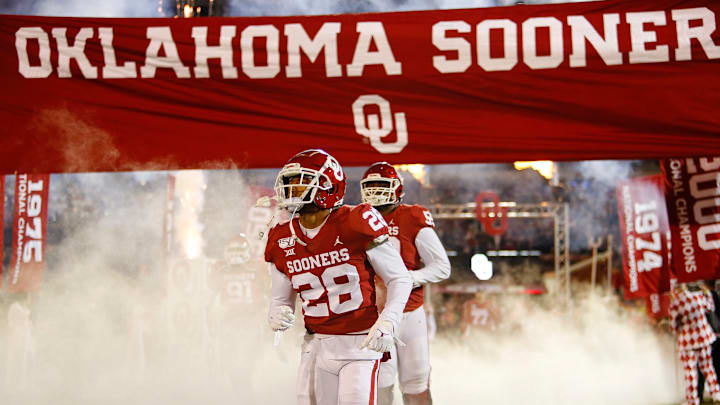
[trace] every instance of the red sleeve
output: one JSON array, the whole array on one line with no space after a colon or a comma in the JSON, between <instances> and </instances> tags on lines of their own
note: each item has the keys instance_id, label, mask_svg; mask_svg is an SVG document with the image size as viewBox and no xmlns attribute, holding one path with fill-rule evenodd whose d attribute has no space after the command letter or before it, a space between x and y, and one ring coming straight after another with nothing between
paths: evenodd
<instances>
[{"instance_id":1,"label":"red sleeve","mask_svg":"<svg viewBox=\"0 0 720 405\"><path fill-rule=\"evenodd\" d=\"M418 225L420 229L424 227L428 227L435 228L434 221L430 211L424 207L420 205L411 205L410 208L411 215L414 220Z\"/></svg>"},{"instance_id":2,"label":"red sleeve","mask_svg":"<svg viewBox=\"0 0 720 405\"><path fill-rule=\"evenodd\" d=\"M388 234L388 227L383 217L378 211L368 204L361 204L351 209L347 218L349 227L365 245L365 246L377 238Z\"/></svg>"}]
</instances>

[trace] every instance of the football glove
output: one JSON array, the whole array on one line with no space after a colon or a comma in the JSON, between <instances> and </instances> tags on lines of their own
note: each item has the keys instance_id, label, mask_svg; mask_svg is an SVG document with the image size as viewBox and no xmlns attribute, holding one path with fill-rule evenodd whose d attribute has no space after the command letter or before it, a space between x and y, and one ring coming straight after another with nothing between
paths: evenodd
<instances>
[{"instance_id":1,"label":"football glove","mask_svg":"<svg viewBox=\"0 0 720 405\"><path fill-rule=\"evenodd\" d=\"M389 352L394 344L393 335L393 326L391 322L386 320L378 320L370 329L367 336L360 346L361 349L366 348L379 352Z\"/></svg>"},{"instance_id":2,"label":"football glove","mask_svg":"<svg viewBox=\"0 0 720 405\"><path fill-rule=\"evenodd\" d=\"M269 314L269 323L271 328L275 331L284 331L291 327L294 323L296 318L291 307L287 306L280 306L272 309Z\"/></svg>"},{"instance_id":3,"label":"football glove","mask_svg":"<svg viewBox=\"0 0 720 405\"><path fill-rule=\"evenodd\" d=\"M422 286L422 284L418 282L418 278L419 274L417 271L409 271L410 277L413 283L413 287L411 288L417 288Z\"/></svg>"}]
</instances>

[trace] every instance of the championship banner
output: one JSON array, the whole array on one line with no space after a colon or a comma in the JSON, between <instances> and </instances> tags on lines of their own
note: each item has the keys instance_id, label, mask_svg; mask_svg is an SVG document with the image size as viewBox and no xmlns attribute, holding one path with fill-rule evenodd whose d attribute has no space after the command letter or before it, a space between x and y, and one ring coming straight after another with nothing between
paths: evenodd
<instances>
[{"instance_id":1,"label":"championship banner","mask_svg":"<svg viewBox=\"0 0 720 405\"><path fill-rule=\"evenodd\" d=\"M648 316L655 319L659 319L666 318L670 317L669 311L670 301L670 292L665 292L663 293L653 293L646 297L646 312Z\"/></svg>"},{"instance_id":2,"label":"championship banner","mask_svg":"<svg viewBox=\"0 0 720 405\"><path fill-rule=\"evenodd\" d=\"M47 229L48 197L50 174L17 174L16 179L13 229L12 256L7 282L9 292L33 291L39 289L45 267L45 245Z\"/></svg>"},{"instance_id":3,"label":"championship banner","mask_svg":"<svg viewBox=\"0 0 720 405\"><path fill-rule=\"evenodd\" d=\"M720 278L720 194L720 157L702 157L704 158L667 159L660 161L665 178L665 195L669 217L672 242L672 261L679 282L686 282L698 280L708 280Z\"/></svg>"},{"instance_id":4,"label":"championship banner","mask_svg":"<svg viewBox=\"0 0 720 405\"><path fill-rule=\"evenodd\" d=\"M660 174L652 176L640 177L618 182L617 191L619 221L623 245L623 268L625 297L629 299L649 296L651 294L669 291L671 274L667 259L668 255L667 247L668 222L662 185L664 180Z\"/></svg>"},{"instance_id":5,"label":"championship banner","mask_svg":"<svg viewBox=\"0 0 720 405\"><path fill-rule=\"evenodd\" d=\"M178 19L76 18L0 15L0 75L3 79L0 108L3 136L0 140L0 172L55 172L188 169L192 168L281 167L290 156L304 149L323 147L346 166L364 166L377 161L426 164L541 160L632 159L720 154L720 94L720 2L708 0L611 0L605 1L468 9L289 17L257 17Z\"/></svg>"}]
</instances>

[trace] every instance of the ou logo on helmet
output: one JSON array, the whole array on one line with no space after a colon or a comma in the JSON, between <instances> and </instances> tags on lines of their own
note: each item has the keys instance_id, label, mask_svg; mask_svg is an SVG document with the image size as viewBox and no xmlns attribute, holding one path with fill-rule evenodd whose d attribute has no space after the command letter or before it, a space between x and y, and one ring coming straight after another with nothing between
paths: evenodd
<instances>
[{"instance_id":1,"label":"ou logo on helmet","mask_svg":"<svg viewBox=\"0 0 720 405\"><path fill-rule=\"evenodd\" d=\"M379 95L375 94L363 95L356 99L352 106L355 128L357 133L370 139L370 145L379 152L384 154L397 153L401 152L408 143L408 137L405 114L401 112L392 114L389 102ZM383 142L382 139L391 133L395 129L397 138L395 142L389 143ZM377 106L381 114L369 114L365 115L365 106Z\"/></svg>"},{"instance_id":2,"label":"ou logo on helmet","mask_svg":"<svg viewBox=\"0 0 720 405\"><path fill-rule=\"evenodd\" d=\"M337 181L342 181L344 178L344 174L337 160L331 156L328 155L325 165L328 168L333 172L333 174Z\"/></svg>"}]
</instances>

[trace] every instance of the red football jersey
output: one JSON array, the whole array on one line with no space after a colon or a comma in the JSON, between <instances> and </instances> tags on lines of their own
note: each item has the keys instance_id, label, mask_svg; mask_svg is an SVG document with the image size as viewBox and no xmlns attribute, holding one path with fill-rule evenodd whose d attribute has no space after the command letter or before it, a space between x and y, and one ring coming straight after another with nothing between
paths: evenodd
<instances>
[{"instance_id":1,"label":"red football jersey","mask_svg":"<svg viewBox=\"0 0 720 405\"><path fill-rule=\"evenodd\" d=\"M480 303L475 299L471 299L464 303L462 322L462 328L465 332L470 328L484 329L489 330L496 330L498 319L497 309L491 304L487 302Z\"/></svg>"},{"instance_id":2,"label":"red football jersey","mask_svg":"<svg viewBox=\"0 0 720 405\"><path fill-rule=\"evenodd\" d=\"M425 227L430 227L434 228L434 223L430 211L419 205L413 205L399 204L397 208L388 214L384 215L384 218L387 223L390 237L390 241L395 248L399 251L406 266L410 271L420 269L423 265L415 245L415 239L419 231ZM421 286L412 290L405 308L403 312L410 312L422 306L424 301L424 290ZM377 281L380 285L382 281L378 279ZM384 289L384 284L380 287Z\"/></svg>"},{"instance_id":3,"label":"red football jersey","mask_svg":"<svg viewBox=\"0 0 720 405\"><path fill-rule=\"evenodd\" d=\"M296 234L307 246L298 243L293 239L288 222L280 224L270 230L265 251L265 260L274 264L276 268L288 277L301 299L306 328L315 332L327 334L344 334L369 329L378 318L375 296L374 270L367 265L366 249L372 241L388 233L387 225L380 214L367 203L355 207L341 206L331 213L317 235L312 240L302 233L297 217L292 220Z\"/></svg>"}]
</instances>

